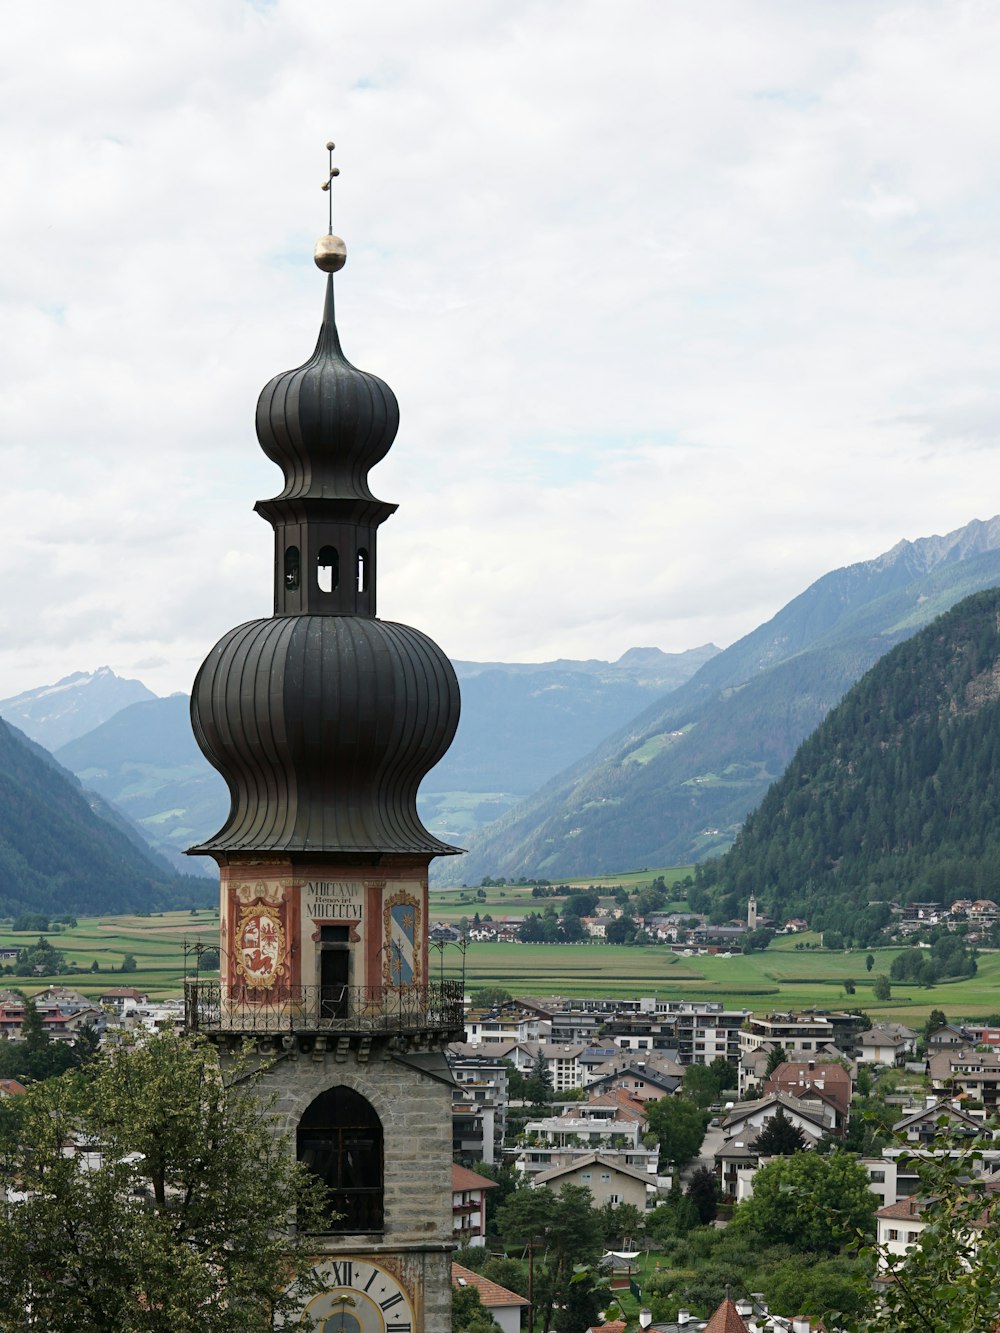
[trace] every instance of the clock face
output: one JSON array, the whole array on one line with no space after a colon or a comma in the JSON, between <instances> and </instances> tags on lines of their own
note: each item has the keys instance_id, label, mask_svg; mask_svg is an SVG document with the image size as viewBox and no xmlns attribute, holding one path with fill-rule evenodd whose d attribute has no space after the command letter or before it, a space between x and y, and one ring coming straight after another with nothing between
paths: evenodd
<instances>
[{"instance_id":1,"label":"clock face","mask_svg":"<svg viewBox=\"0 0 1000 1333\"><path fill-rule=\"evenodd\" d=\"M311 1333L415 1333L413 1312L407 1294L394 1276L380 1267L364 1260L347 1259L324 1262L317 1270L329 1288L311 1299L303 1312L300 1325Z\"/></svg>"}]
</instances>

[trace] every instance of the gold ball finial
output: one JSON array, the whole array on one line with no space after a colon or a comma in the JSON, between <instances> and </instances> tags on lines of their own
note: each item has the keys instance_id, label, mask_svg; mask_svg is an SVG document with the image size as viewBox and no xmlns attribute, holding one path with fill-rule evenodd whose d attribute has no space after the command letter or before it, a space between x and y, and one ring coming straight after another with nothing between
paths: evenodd
<instances>
[{"instance_id":1,"label":"gold ball finial","mask_svg":"<svg viewBox=\"0 0 1000 1333\"><path fill-rule=\"evenodd\" d=\"M314 253L314 262L321 271L328 273L334 273L343 268L346 262L346 245L341 237L329 234L320 237L315 246Z\"/></svg>"}]
</instances>

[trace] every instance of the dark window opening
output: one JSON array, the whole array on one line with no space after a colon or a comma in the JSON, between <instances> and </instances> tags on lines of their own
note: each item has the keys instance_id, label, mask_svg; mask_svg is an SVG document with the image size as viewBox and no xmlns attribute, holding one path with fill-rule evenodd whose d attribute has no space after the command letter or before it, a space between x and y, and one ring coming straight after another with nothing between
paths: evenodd
<instances>
[{"instance_id":1,"label":"dark window opening","mask_svg":"<svg viewBox=\"0 0 1000 1333\"><path fill-rule=\"evenodd\" d=\"M357 558L357 590L360 594L368 590L368 551L364 548L359 548Z\"/></svg>"},{"instance_id":2,"label":"dark window opening","mask_svg":"<svg viewBox=\"0 0 1000 1333\"><path fill-rule=\"evenodd\" d=\"M299 548L293 545L286 548L284 559L284 582L287 590L298 590L300 583L300 557Z\"/></svg>"},{"instance_id":3,"label":"dark window opening","mask_svg":"<svg viewBox=\"0 0 1000 1333\"><path fill-rule=\"evenodd\" d=\"M297 1157L327 1185L330 1215L326 1229L332 1233L363 1233L383 1231L383 1133L381 1123L372 1105L355 1090L339 1086L327 1090L314 1100L304 1113L297 1130Z\"/></svg>"},{"instance_id":4,"label":"dark window opening","mask_svg":"<svg viewBox=\"0 0 1000 1333\"><path fill-rule=\"evenodd\" d=\"M324 925L320 927L320 941L325 943L334 942L348 942L350 933L347 925Z\"/></svg>"},{"instance_id":5,"label":"dark window opening","mask_svg":"<svg viewBox=\"0 0 1000 1333\"><path fill-rule=\"evenodd\" d=\"M320 592L330 593L339 587L339 558L337 550L331 546L324 546L319 552L317 559L317 582Z\"/></svg>"},{"instance_id":6,"label":"dark window opening","mask_svg":"<svg viewBox=\"0 0 1000 1333\"><path fill-rule=\"evenodd\" d=\"M325 1019L344 1018L348 1016L349 1000L350 951L348 946L336 945L321 946L320 959L320 1018Z\"/></svg>"}]
</instances>

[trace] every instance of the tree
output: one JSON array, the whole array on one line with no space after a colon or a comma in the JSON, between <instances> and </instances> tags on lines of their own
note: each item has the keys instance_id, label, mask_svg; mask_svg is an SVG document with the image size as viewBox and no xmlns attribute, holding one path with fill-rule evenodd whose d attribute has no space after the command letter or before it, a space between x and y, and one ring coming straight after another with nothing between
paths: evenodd
<instances>
[{"instance_id":1,"label":"tree","mask_svg":"<svg viewBox=\"0 0 1000 1333\"><path fill-rule=\"evenodd\" d=\"M562 1304L576 1265L593 1266L603 1251L602 1221L600 1212L594 1208L591 1192L587 1188L566 1184L557 1196L547 1189L526 1186L518 1189L499 1210L497 1222L500 1235L508 1245L525 1245L540 1239L545 1260L536 1269L535 1293L536 1307L542 1311L542 1328L549 1328L553 1308L557 1301Z\"/></svg>"},{"instance_id":2,"label":"tree","mask_svg":"<svg viewBox=\"0 0 1000 1333\"><path fill-rule=\"evenodd\" d=\"M553 1093L553 1075L540 1047L538 1048L533 1065L531 1075L527 1078L525 1086L525 1096L537 1104L546 1104L552 1101Z\"/></svg>"},{"instance_id":3,"label":"tree","mask_svg":"<svg viewBox=\"0 0 1000 1333\"><path fill-rule=\"evenodd\" d=\"M125 953L121 967L121 972L133 972L137 970L137 961L133 954Z\"/></svg>"},{"instance_id":4,"label":"tree","mask_svg":"<svg viewBox=\"0 0 1000 1333\"><path fill-rule=\"evenodd\" d=\"M771 1309L800 1311L805 1314L828 1317L832 1311L851 1317L865 1316L873 1305L869 1273L859 1270L856 1261L846 1262L840 1258L814 1261L804 1266L799 1259L791 1259L765 1270L761 1277L764 1297Z\"/></svg>"},{"instance_id":5,"label":"tree","mask_svg":"<svg viewBox=\"0 0 1000 1333\"><path fill-rule=\"evenodd\" d=\"M490 1235L496 1231L495 1219L498 1209L515 1191L521 1180L520 1174L513 1165L506 1163L492 1164L481 1161L473 1163L472 1169L478 1174L494 1182L498 1188L485 1190L486 1229Z\"/></svg>"},{"instance_id":6,"label":"tree","mask_svg":"<svg viewBox=\"0 0 1000 1333\"><path fill-rule=\"evenodd\" d=\"M925 1223L915 1244L902 1256L880 1253L881 1266L895 1279L884 1284L877 1314L850 1325L853 1333L923 1333L939 1329L996 1330L1000 1317L1000 1198L980 1176L982 1148L993 1145L984 1140L970 1144L942 1136L934 1146L951 1152L912 1160L920 1178L921 1220Z\"/></svg>"},{"instance_id":7,"label":"tree","mask_svg":"<svg viewBox=\"0 0 1000 1333\"><path fill-rule=\"evenodd\" d=\"M683 1095L699 1107L706 1107L715 1102L719 1094L719 1086L717 1076L708 1066L693 1063L686 1067L683 1077Z\"/></svg>"},{"instance_id":8,"label":"tree","mask_svg":"<svg viewBox=\"0 0 1000 1333\"><path fill-rule=\"evenodd\" d=\"M605 939L608 944L629 944L633 942L637 933L636 921L624 915L609 922L605 929Z\"/></svg>"},{"instance_id":9,"label":"tree","mask_svg":"<svg viewBox=\"0 0 1000 1333\"><path fill-rule=\"evenodd\" d=\"M720 1055L715 1057L708 1067L716 1078L719 1094L730 1088L736 1088L738 1084L738 1072L734 1064L725 1057Z\"/></svg>"},{"instance_id":10,"label":"tree","mask_svg":"<svg viewBox=\"0 0 1000 1333\"><path fill-rule=\"evenodd\" d=\"M647 1115L647 1127L659 1143L661 1164L678 1170L697 1155L704 1138L706 1126L706 1116L696 1105L681 1098L667 1096L660 1098L649 1105Z\"/></svg>"},{"instance_id":11,"label":"tree","mask_svg":"<svg viewBox=\"0 0 1000 1333\"><path fill-rule=\"evenodd\" d=\"M560 1300L553 1327L556 1333L578 1333L596 1324L599 1312L608 1290L598 1283L591 1269L573 1275Z\"/></svg>"},{"instance_id":12,"label":"tree","mask_svg":"<svg viewBox=\"0 0 1000 1333\"><path fill-rule=\"evenodd\" d=\"M634 1242L644 1234L646 1217L636 1206L625 1202L615 1205L608 1202L600 1210L604 1244L611 1249L621 1246L626 1237Z\"/></svg>"},{"instance_id":13,"label":"tree","mask_svg":"<svg viewBox=\"0 0 1000 1333\"><path fill-rule=\"evenodd\" d=\"M947 1024L947 1019L944 1011L936 1008L931 1010L925 1023L923 1031L923 1036L926 1041L933 1032Z\"/></svg>"},{"instance_id":14,"label":"tree","mask_svg":"<svg viewBox=\"0 0 1000 1333\"><path fill-rule=\"evenodd\" d=\"M805 1137L802 1130L791 1121L785 1113L784 1108L779 1106L777 1113L767 1121L756 1137L754 1148L762 1156L785 1156L804 1150L806 1146Z\"/></svg>"},{"instance_id":15,"label":"tree","mask_svg":"<svg viewBox=\"0 0 1000 1333\"><path fill-rule=\"evenodd\" d=\"M869 952L866 956L865 961L866 970L869 974L872 971L875 961L874 955Z\"/></svg>"},{"instance_id":16,"label":"tree","mask_svg":"<svg viewBox=\"0 0 1000 1333\"><path fill-rule=\"evenodd\" d=\"M479 1291L473 1284L463 1286L454 1286L452 1290L452 1328L455 1333L501 1333L500 1327L482 1304Z\"/></svg>"},{"instance_id":17,"label":"tree","mask_svg":"<svg viewBox=\"0 0 1000 1333\"><path fill-rule=\"evenodd\" d=\"M770 1243L784 1243L798 1250L831 1255L859 1235L872 1235L877 1198L870 1190L867 1172L851 1154L840 1150L824 1155L813 1152L802 1152L780 1158L758 1171L754 1179L754 1192L751 1198L739 1206L733 1225L747 1228Z\"/></svg>"},{"instance_id":18,"label":"tree","mask_svg":"<svg viewBox=\"0 0 1000 1333\"><path fill-rule=\"evenodd\" d=\"M310 1286L314 1258L309 1229L320 1227L323 1187L293 1160L287 1143L273 1134L254 1090L253 1071L240 1061L224 1073L211 1046L160 1033L141 1046L123 1046L101 1057L86 1073L76 1070L31 1087L25 1097L0 1099L0 1186L17 1182L21 1200L0 1203L0 1312L18 1312L16 1324L0 1319L0 1329L24 1328L22 1311L32 1311L32 1325L56 1333L85 1328L141 1333L228 1333L237 1328L257 1333L272 1329L276 1318L297 1309ZM98 1161L63 1151L73 1141L101 1145ZM286 1233L287 1217L297 1209L297 1231Z\"/></svg>"},{"instance_id":19,"label":"tree","mask_svg":"<svg viewBox=\"0 0 1000 1333\"><path fill-rule=\"evenodd\" d=\"M78 1055L68 1041L52 1042L34 1002L26 999L24 1003L24 1018L22 1022L20 1042L5 1042L0 1045L0 1077L14 1078L27 1083L52 1077L81 1062L84 1055L89 1052L89 1046Z\"/></svg>"},{"instance_id":20,"label":"tree","mask_svg":"<svg viewBox=\"0 0 1000 1333\"><path fill-rule=\"evenodd\" d=\"M691 1174L687 1189L687 1195L697 1210L700 1223L706 1225L715 1219L719 1198L719 1188L715 1173L707 1167L700 1167Z\"/></svg>"},{"instance_id":21,"label":"tree","mask_svg":"<svg viewBox=\"0 0 1000 1333\"><path fill-rule=\"evenodd\" d=\"M787 1058L786 1053L783 1046L779 1045L772 1049L768 1057L765 1073L765 1078L770 1078L779 1065L785 1062Z\"/></svg>"},{"instance_id":22,"label":"tree","mask_svg":"<svg viewBox=\"0 0 1000 1333\"><path fill-rule=\"evenodd\" d=\"M471 1003L474 1008L493 1009L513 999L512 993L502 986L489 986L474 991L471 996Z\"/></svg>"},{"instance_id":23,"label":"tree","mask_svg":"<svg viewBox=\"0 0 1000 1333\"><path fill-rule=\"evenodd\" d=\"M881 1001L885 1001L891 998L891 986L888 977L883 974L878 974L875 978L872 989L874 998Z\"/></svg>"}]
</instances>

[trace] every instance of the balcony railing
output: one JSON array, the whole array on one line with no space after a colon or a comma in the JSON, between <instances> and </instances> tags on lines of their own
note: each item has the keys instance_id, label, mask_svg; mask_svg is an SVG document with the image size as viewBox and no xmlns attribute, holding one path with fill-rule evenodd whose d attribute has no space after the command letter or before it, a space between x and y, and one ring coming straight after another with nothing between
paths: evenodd
<instances>
[{"instance_id":1,"label":"balcony railing","mask_svg":"<svg viewBox=\"0 0 1000 1333\"><path fill-rule=\"evenodd\" d=\"M422 987L288 986L263 995L255 990L228 987L218 982L188 981L185 985L185 1019L187 1030L208 1033L261 1034L299 1033L400 1034L457 1031L464 1028L463 989L461 981L447 981Z\"/></svg>"}]
</instances>

